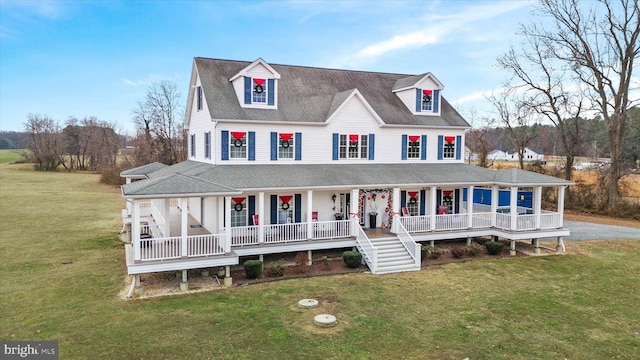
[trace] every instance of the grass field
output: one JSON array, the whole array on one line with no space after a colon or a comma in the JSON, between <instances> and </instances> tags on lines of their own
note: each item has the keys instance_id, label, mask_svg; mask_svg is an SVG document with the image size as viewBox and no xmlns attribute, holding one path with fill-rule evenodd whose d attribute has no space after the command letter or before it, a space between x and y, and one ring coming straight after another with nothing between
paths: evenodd
<instances>
[{"instance_id":1,"label":"grass field","mask_svg":"<svg viewBox=\"0 0 640 360\"><path fill-rule=\"evenodd\" d=\"M7 149L0 149L0 164L2 164L11 163L22 158L23 157L19 154L21 150Z\"/></svg>"},{"instance_id":2,"label":"grass field","mask_svg":"<svg viewBox=\"0 0 640 360\"><path fill-rule=\"evenodd\" d=\"M121 227L119 217L123 202L118 189L98 184L98 175L33 172L28 165L0 165L0 275L0 340L59 340L61 359L323 359L548 359L636 359L640 357L640 241L567 243L569 255L476 261L429 267L421 272L380 276L357 274L282 281L189 295L126 301L118 297L126 275L123 249L116 235ZM316 312L327 312L339 318L336 328L322 329L312 326L313 311L297 309L297 300L314 297L322 303Z\"/></svg>"}]
</instances>

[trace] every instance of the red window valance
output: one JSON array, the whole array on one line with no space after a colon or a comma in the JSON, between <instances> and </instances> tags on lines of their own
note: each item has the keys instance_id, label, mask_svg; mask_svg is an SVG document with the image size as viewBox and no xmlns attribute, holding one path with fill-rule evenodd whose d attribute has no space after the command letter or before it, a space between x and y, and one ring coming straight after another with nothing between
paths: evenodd
<instances>
[{"instance_id":1,"label":"red window valance","mask_svg":"<svg viewBox=\"0 0 640 360\"><path fill-rule=\"evenodd\" d=\"M454 143L455 139L455 136L445 136L445 141L448 143Z\"/></svg>"},{"instance_id":2,"label":"red window valance","mask_svg":"<svg viewBox=\"0 0 640 360\"><path fill-rule=\"evenodd\" d=\"M282 140L287 141L289 141L293 135L292 133L281 133L279 134L282 139Z\"/></svg>"},{"instance_id":3,"label":"red window valance","mask_svg":"<svg viewBox=\"0 0 640 360\"><path fill-rule=\"evenodd\" d=\"M359 137L357 134L350 134L349 137L350 141L353 142L357 142Z\"/></svg>"},{"instance_id":4,"label":"red window valance","mask_svg":"<svg viewBox=\"0 0 640 360\"><path fill-rule=\"evenodd\" d=\"M232 137L237 140L240 140L245 136L246 132L231 132Z\"/></svg>"},{"instance_id":5,"label":"red window valance","mask_svg":"<svg viewBox=\"0 0 640 360\"><path fill-rule=\"evenodd\" d=\"M412 191L414 192L408 192L408 193L411 199L412 198L416 198L416 197L418 193L417 191Z\"/></svg>"},{"instance_id":6,"label":"red window valance","mask_svg":"<svg viewBox=\"0 0 640 360\"><path fill-rule=\"evenodd\" d=\"M432 90L423 90L423 94L429 96L431 96L432 92Z\"/></svg>"},{"instance_id":7,"label":"red window valance","mask_svg":"<svg viewBox=\"0 0 640 360\"><path fill-rule=\"evenodd\" d=\"M409 136L409 140L412 142L418 142L418 141L420 137L421 136Z\"/></svg>"},{"instance_id":8,"label":"red window valance","mask_svg":"<svg viewBox=\"0 0 640 360\"><path fill-rule=\"evenodd\" d=\"M253 80L256 85L262 86L265 80L265 79L254 78Z\"/></svg>"},{"instance_id":9,"label":"red window valance","mask_svg":"<svg viewBox=\"0 0 640 360\"><path fill-rule=\"evenodd\" d=\"M288 204L292 198L294 196L287 195L289 196L280 196L280 198L283 203L287 203Z\"/></svg>"},{"instance_id":10,"label":"red window valance","mask_svg":"<svg viewBox=\"0 0 640 360\"><path fill-rule=\"evenodd\" d=\"M245 201L245 197L235 197L231 199L233 200L235 204L241 204Z\"/></svg>"},{"instance_id":11,"label":"red window valance","mask_svg":"<svg viewBox=\"0 0 640 360\"><path fill-rule=\"evenodd\" d=\"M444 190L443 193L445 196L451 196L452 192L454 191L452 190Z\"/></svg>"}]
</instances>

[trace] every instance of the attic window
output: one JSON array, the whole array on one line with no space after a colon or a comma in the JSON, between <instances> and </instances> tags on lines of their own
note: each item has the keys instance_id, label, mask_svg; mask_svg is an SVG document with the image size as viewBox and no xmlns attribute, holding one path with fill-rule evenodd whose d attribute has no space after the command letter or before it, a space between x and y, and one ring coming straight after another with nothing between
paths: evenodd
<instances>
[{"instance_id":1,"label":"attic window","mask_svg":"<svg viewBox=\"0 0 640 360\"><path fill-rule=\"evenodd\" d=\"M423 90L422 99L422 106L421 108L423 111L428 110L428 111L432 110L432 102L433 104L432 97L432 90Z\"/></svg>"},{"instance_id":2,"label":"attic window","mask_svg":"<svg viewBox=\"0 0 640 360\"><path fill-rule=\"evenodd\" d=\"M265 79L253 78L253 82L252 101L254 103L266 103L267 99L267 88L266 90L267 84L265 83Z\"/></svg>"}]
</instances>

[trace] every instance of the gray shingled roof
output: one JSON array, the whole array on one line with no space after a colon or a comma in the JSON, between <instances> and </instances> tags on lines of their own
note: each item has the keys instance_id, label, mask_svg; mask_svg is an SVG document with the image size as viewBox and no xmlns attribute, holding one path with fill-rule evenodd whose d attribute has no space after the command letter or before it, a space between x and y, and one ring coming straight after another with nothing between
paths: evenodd
<instances>
[{"instance_id":1,"label":"gray shingled roof","mask_svg":"<svg viewBox=\"0 0 640 360\"><path fill-rule=\"evenodd\" d=\"M136 178L145 177L149 174L160 169L169 166L158 162L154 162L149 164L148 164L134 168L123 171L120 174L121 177L125 177Z\"/></svg>"},{"instance_id":2,"label":"gray shingled roof","mask_svg":"<svg viewBox=\"0 0 640 360\"><path fill-rule=\"evenodd\" d=\"M432 126L471 127L443 96L440 104L441 116L414 115L392 91L399 81L402 85L413 78L420 79L423 75L412 75L331 69L285 65L269 64L282 76L278 83L278 109L264 109L242 108L229 79L252 62L213 59L197 57L195 62L211 117L217 120L255 120L293 122L313 122L322 123L327 120L334 101L338 98L337 94L356 88L361 92L364 97L386 124Z\"/></svg>"},{"instance_id":3,"label":"gray shingled roof","mask_svg":"<svg viewBox=\"0 0 640 360\"><path fill-rule=\"evenodd\" d=\"M225 195L237 194L244 191L290 189L317 189L375 187L406 187L442 185L464 185L487 186L493 185L510 186L514 185L525 186L543 186L570 185L568 181L548 176L516 169L496 171L461 163L449 164L316 164L244 165L214 165L191 161L181 163L158 171L149 175L149 179L139 181L122 186L124 197L178 196L186 194L215 195Z\"/></svg>"}]
</instances>

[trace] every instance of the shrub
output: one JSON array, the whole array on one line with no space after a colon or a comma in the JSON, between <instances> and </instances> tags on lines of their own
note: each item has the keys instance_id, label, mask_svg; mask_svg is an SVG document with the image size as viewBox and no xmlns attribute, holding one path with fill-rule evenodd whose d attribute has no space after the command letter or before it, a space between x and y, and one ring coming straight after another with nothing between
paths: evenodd
<instances>
[{"instance_id":1,"label":"shrub","mask_svg":"<svg viewBox=\"0 0 640 360\"><path fill-rule=\"evenodd\" d=\"M343 259L346 265L350 268L358 268L361 263L362 259L362 255L359 252L355 251L346 251L344 252L343 253Z\"/></svg>"},{"instance_id":2,"label":"shrub","mask_svg":"<svg viewBox=\"0 0 640 360\"><path fill-rule=\"evenodd\" d=\"M262 265L263 265L262 261L258 260L248 260L243 263L246 277L248 279L255 279L259 277L261 275L262 271Z\"/></svg>"},{"instance_id":3,"label":"shrub","mask_svg":"<svg viewBox=\"0 0 640 360\"><path fill-rule=\"evenodd\" d=\"M301 265L307 265L308 259L307 253L305 252L298 252L295 257L294 260L295 264L300 266Z\"/></svg>"},{"instance_id":4,"label":"shrub","mask_svg":"<svg viewBox=\"0 0 640 360\"><path fill-rule=\"evenodd\" d=\"M284 276L285 272L285 267L284 262L283 260L280 260L272 262L269 263L265 266L268 276L273 277L279 277Z\"/></svg>"},{"instance_id":5,"label":"shrub","mask_svg":"<svg viewBox=\"0 0 640 360\"><path fill-rule=\"evenodd\" d=\"M327 271L331 270L331 265L329 260L327 256L323 256L322 259L323 265L323 269Z\"/></svg>"},{"instance_id":6,"label":"shrub","mask_svg":"<svg viewBox=\"0 0 640 360\"><path fill-rule=\"evenodd\" d=\"M104 184L111 185L122 185L125 183L125 179L121 177L120 176L120 169L109 169L105 170L101 173L100 182Z\"/></svg>"},{"instance_id":7,"label":"shrub","mask_svg":"<svg viewBox=\"0 0 640 360\"><path fill-rule=\"evenodd\" d=\"M499 255L502 251L504 247L504 243L494 241L490 241L485 244L488 253L492 255Z\"/></svg>"},{"instance_id":8,"label":"shrub","mask_svg":"<svg viewBox=\"0 0 640 360\"><path fill-rule=\"evenodd\" d=\"M421 260L423 260L427 258L429 251L429 246L425 245L422 245L421 248Z\"/></svg>"},{"instance_id":9,"label":"shrub","mask_svg":"<svg viewBox=\"0 0 640 360\"><path fill-rule=\"evenodd\" d=\"M433 247L434 248L430 248L429 253L433 259L439 259L446 251L445 249Z\"/></svg>"},{"instance_id":10,"label":"shrub","mask_svg":"<svg viewBox=\"0 0 640 360\"><path fill-rule=\"evenodd\" d=\"M470 256L476 256L481 253L484 249L484 247L478 243L477 242L472 242L468 247L467 245L466 249Z\"/></svg>"},{"instance_id":11,"label":"shrub","mask_svg":"<svg viewBox=\"0 0 640 360\"><path fill-rule=\"evenodd\" d=\"M451 249L451 253L453 257L458 259L464 257L464 256L466 252L466 248L461 246L456 246Z\"/></svg>"}]
</instances>

